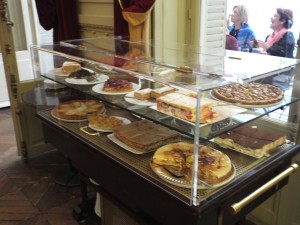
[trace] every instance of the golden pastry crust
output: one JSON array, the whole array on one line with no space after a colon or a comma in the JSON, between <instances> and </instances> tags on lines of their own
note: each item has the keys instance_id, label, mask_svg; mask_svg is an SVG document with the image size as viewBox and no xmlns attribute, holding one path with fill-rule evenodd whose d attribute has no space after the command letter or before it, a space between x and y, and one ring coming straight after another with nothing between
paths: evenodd
<instances>
[{"instance_id":1,"label":"golden pastry crust","mask_svg":"<svg viewBox=\"0 0 300 225\"><path fill-rule=\"evenodd\" d=\"M67 74L81 70L82 68L80 64L76 62L67 61L63 63L61 71L63 72L61 73Z\"/></svg>"},{"instance_id":2,"label":"golden pastry crust","mask_svg":"<svg viewBox=\"0 0 300 225\"><path fill-rule=\"evenodd\" d=\"M105 110L105 106L103 103L96 100L72 100L65 102L61 103L53 108L51 112L54 117L59 119L75 121L78 120L83 120L87 119L87 115L91 113L103 113Z\"/></svg>"},{"instance_id":3,"label":"golden pastry crust","mask_svg":"<svg viewBox=\"0 0 300 225\"><path fill-rule=\"evenodd\" d=\"M198 178L209 184L217 184L222 182L232 176L234 172L234 168L229 157L225 154L219 151L208 146L199 145L198 172ZM192 180L193 161L194 153L194 144L182 142L177 143L169 144L162 147L157 150L153 156L152 163L165 167L173 166L173 168L177 167L183 171L183 177L188 181Z\"/></svg>"},{"instance_id":4,"label":"golden pastry crust","mask_svg":"<svg viewBox=\"0 0 300 225\"><path fill-rule=\"evenodd\" d=\"M243 84L235 83L223 86L223 87L216 88L212 90L212 95L216 98L220 100L233 103L237 103L245 105L265 105L274 104L279 102L283 99L284 95L283 91L279 88L269 84L263 84L252 82L254 83L249 83Z\"/></svg>"},{"instance_id":5,"label":"golden pastry crust","mask_svg":"<svg viewBox=\"0 0 300 225\"><path fill-rule=\"evenodd\" d=\"M91 125L96 128L100 129L111 130L116 127L124 125L124 121L114 116L105 115L101 114L89 114L88 116L88 120Z\"/></svg>"}]
</instances>

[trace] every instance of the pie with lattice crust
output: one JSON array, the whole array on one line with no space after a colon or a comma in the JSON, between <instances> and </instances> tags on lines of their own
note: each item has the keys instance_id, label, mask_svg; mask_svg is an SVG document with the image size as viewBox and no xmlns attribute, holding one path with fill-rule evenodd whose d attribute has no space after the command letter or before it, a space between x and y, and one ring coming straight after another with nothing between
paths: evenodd
<instances>
[{"instance_id":1,"label":"pie with lattice crust","mask_svg":"<svg viewBox=\"0 0 300 225\"><path fill-rule=\"evenodd\" d=\"M216 88L212 90L212 96L218 99L226 102L243 104L244 105L267 105L274 104L279 102L283 99L284 95L283 91L279 88L269 84L262 84L253 82L251 83L243 83L245 84L235 83Z\"/></svg>"}]
</instances>

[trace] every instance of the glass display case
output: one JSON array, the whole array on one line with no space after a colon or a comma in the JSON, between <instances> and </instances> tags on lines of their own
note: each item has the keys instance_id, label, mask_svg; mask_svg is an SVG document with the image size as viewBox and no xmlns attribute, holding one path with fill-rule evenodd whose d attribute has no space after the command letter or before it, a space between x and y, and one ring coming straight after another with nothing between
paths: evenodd
<instances>
[{"instance_id":1,"label":"glass display case","mask_svg":"<svg viewBox=\"0 0 300 225\"><path fill-rule=\"evenodd\" d=\"M299 103L300 94L296 87L299 83L299 60L282 58L259 54L229 51L223 51L212 54L207 54L197 47L170 43L131 43L120 38L102 38L75 40L37 46L31 46L32 56L37 87L36 91L38 98L46 98L49 94L54 95L64 92L72 92L72 97L61 97L59 102L53 105L38 107L38 117L84 143L93 150L93 154L102 154L117 163L168 195L189 206L208 206L223 195L249 178L253 173L276 161L281 156L298 153ZM148 134L149 123L129 128L133 131L123 132L122 127L142 121L147 121L158 130ZM99 114L109 116L109 122L102 117L101 121L92 121L95 110ZM110 128L104 128L96 124L104 121L111 124ZM111 125L113 116L121 122L122 126ZM171 149L171 155L166 154L166 149L157 151L167 144ZM189 144L184 147L172 144L178 142ZM135 132L137 136L144 133L138 141L131 132ZM72 103L74 108L66 110ZM161 160L163 164L158 164L155 160ZM110 171L113 176L119 176Z\"/></svg>"}]
</instances>

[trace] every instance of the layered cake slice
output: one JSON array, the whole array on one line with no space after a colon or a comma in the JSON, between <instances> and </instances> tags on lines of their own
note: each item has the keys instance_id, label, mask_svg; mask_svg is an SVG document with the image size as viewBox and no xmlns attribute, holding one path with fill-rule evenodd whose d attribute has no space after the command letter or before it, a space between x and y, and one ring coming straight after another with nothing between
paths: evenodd
<instances>
[{"instance_id":1,"label":"layered cake slice","mask_svg":"<svg viewBox=\"0 0 300 225\"><path fill-rule=\"evenodd\" d=\"M150 94L151 98L155 98L156 99L161 96L164 96L165 95L176 91L176 89L171 87L165 86L164 87L153 89Z\"/></svg>"},{"instance_id":2,"label":"layered cake slice","mask_svg":"<svg viewBox=\"0 0 300 225\"><path fill-rule=\"evenodd\" d=\"M134 93L134 97L139 100L148 100L152 97L150 96L152 89L150 88L144 88L146 89L139 90L135 92Z\"/></svg>"},{"instance_id":3,"label":"layered cake slice","mask_svg":"<svg viewBox=\"0 0 300 225\"><path fill-rule=\"evenodd\" d=\"M157 99L157 109L160 111L169 115L177 117L188 121L195 122L196 120L197 99L196 98L177 93L170 93ZM205 99L201 99L200 116L200 123L207 123L211 122L212 119L218 117L217 113L213 111L212 106L212 102L209 101Z\"/></svg>"},{"instance_id":4,"label":"layered cake slice","mask_svg":"<svg viewBox=\"0 0 300 225\"><path fill-rule=\"evenodd\" d=\"M142 152L148 152L166 144L172 143L180 141L180 134L177 132L147 120L139 120L141 121L136 121L130 124L114 128L114 136L127 145L133 148Z\"/></svg>"},{"instance_id":5,"label":"layered cake slice","mask_svg":"<svg viewBox=\"0 0 300 225\"><path fill-rule=\"evenodd\" d=\"M221 147L230 148L251 156L259 158L267 154L269 151L278 147L286 142L286 135L278 132L268 131L259 128L255 126L244 125L221 135L215 138L215 142L221 146Z\"/></svg>"}]
</instances>

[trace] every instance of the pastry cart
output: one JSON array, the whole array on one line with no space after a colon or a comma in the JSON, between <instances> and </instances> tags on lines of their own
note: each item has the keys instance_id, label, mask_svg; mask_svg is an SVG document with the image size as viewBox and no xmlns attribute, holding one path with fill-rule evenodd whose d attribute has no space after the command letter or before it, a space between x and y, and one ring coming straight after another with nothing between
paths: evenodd
<instances>
[{"instance_id":1,"label":"pastry cart","mask_svg":"<svg viewBox=\"0 0 300 225\"><path fill-rule=\"evenodd\" d=\"M199 155L198 145L206 145L221 151L230 158L233 166L233 174L218 184L208 184L194 175L198 173L198 160L193 159L193 177L189 182L162 172L150 166L151 161L156 149L148 152L137 152L119 142L111 132L94 129L86 119L70 120L56 117L51 109L39 108L36 115L42 122L45 140L55 146L67 156L86 182L91 180L96 183L95 187L101 195L101 210L102 224L163 224L170 225L195 224L202 225L241 224L249 212L288 183L288 177L298 169L298 164L292 161L292 157L299 153L299 95L295 87L299 78L299 61L251 53L224 51L209 54L194 47L182 45L164 44L153 42L147 45L140 43L129 43L131 47L138 48L145 53L137 56L119 55L117 49L124 45L128 46L128 42L119 39L105 38L75 40L52 44L31 47L36 80L52 80L82 94L84 100L96 100L105 104L105 114L125 118L132 122L140 120L148 120L180 133L182 142L191 143L195 146L194 154ZM244 153L220 146L215 142L215 138L244 125L263 128L269 131L286 134L286 141L281 145L257 157L250 156ZM134 92L146 88L156 89L164 86L173 88L181 92L193 93L196 103L196 121L192 122L161 112L157 107L157 102L152 100L140 101L134 97ZM282 90L283 96L280 101L270 104L245 105L218 101L212 94L213 89L233 83L247 84L252 82L276 86ZM61 73L62 66L65 61L78 62L85 69L96 75L96 79L80 78ZM109 78L125 80L133 84L133 90L128 92L111 93L103 91L103 87ZM200 124L200 109L204 97L215 104L213 109L218 114L209 122ZM51 90L59 92L60 88Z\"/></svg>"}]
</instances>

